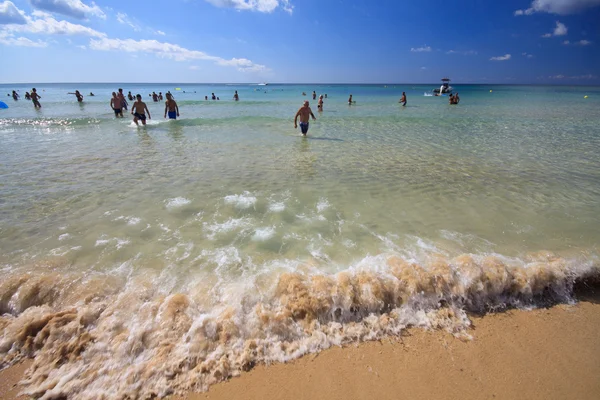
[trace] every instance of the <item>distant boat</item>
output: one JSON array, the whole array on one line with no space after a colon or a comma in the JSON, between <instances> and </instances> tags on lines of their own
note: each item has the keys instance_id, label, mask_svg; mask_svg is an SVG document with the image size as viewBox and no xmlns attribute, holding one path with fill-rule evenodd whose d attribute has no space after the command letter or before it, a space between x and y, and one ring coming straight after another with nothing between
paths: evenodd
<instances>
[{"instance_id":1,"label":"distant boat","mask_svg":"<svg viewBox=\"0 0 600 400\"><path fill-rule=\"evenodd\" d=\"M266 86L269 84L267 83L260 83L257 85L262 86Z\"/></svg>"},{"instance_id":2,"label":"distant boat","mask_svg":"<svg viewBox=\"0 0 600 400\"><path fill-rule=\"evenodd\" d=\"M448 94L452 93L453 89L449 84L450 80L449 78L443 78L442 80L441 78L442 84L439 88L433 89L433 93L438 95L443 94Z\"/></svg>"}]
</instances>

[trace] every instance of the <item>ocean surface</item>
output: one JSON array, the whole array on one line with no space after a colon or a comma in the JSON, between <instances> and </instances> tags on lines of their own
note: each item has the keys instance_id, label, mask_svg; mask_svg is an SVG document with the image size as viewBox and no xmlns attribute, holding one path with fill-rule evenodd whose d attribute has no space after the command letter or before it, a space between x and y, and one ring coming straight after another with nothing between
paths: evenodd
<instances>
[{"instance_id":1,"label":"ocean surface","mask_svg":"<svg viewBox=\"0 0 600 400\"><path fill-rule=\"evenodd\" d=\"M30 101L4 98L9 107L0 111L0 367L35 355L35 368L26 376L26 392L42 398L113 399L159 396L187 390L200 390L260 363L283 362L336 345L398 334L408 326L448 330L458 335L468 335L468 312L492 312L511 307L526 308L571 300L574 281L600 275L600 87L455 85L461 99L459 106L448 105L447 97L424 96L439 85L256 85L124 84L36 84L42 108L36 111ZM146 127L135 127L130 116L116 120L108 102L118 87L144 97L152 116ZM153 103L147 94L173 92L182 116L176 122L163 119L164 103ZM293 116L306 98L318 120L311 122L307 138L294 129ZM0 85L0 94L32 89L30 85ZM310 94L328 94L320 113ZM77 88L86 97L81 105L69 93ZM409 104L402 108L397 101L405 90ZM203 100L214 92L220 101ZM357 103L347 106L349 93ZM231 100L236 89L241 101Z\"/></svg>"}]
</instances>

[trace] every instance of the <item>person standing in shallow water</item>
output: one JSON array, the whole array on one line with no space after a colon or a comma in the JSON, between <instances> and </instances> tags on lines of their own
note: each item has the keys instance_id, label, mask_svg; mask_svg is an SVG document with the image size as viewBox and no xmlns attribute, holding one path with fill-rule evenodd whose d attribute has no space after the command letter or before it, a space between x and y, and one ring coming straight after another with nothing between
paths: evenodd
<instances>
[{"instance_id":1,"label":"person standing in shallow water","mask_svg":"<svg viewBox=\"0 0 600 400\"><path fill-rule=\"evenodd\" d=\"M177 104L170 93L166 94L167 99L165 103L165 111L164 118L166 118L168 113L169 120L170 119L175 119L180 116L179 115L179 110Z\"/></svg>"},{"instance_id":2,"label":"person standing in shallow water","mask_svg":"<svg viewBox=\"0 0 600 400\"><path fill-rule=\"evenodd\" d=\"M83 97L79 91L77 89L74 93L70 92L67 94L74 94L76 97L78 102L83 102Z\"/></svg>"},{"instance_id":3,"label":"person standing in shallow water","mask_svg":"<svg viewBox=\"0 0 600 400\"><path fill-rule=\"evenodd\" d=\"M319 96L318 105L318 111L322 112L323 110L323 95L321 95Z\"/></svg>"},{"instance_id":4,"label":"person standing in shallow water","mask_svg":"<svg viewBox=\"0 0 600 400\"><path fill-rule=\"evenodd\" d=\"M112 95L111 102L110 100L110 105L114 112L115 113L115 117L119 117L123 118L123 115L121 105L121 101L118 96L116 92L113 92Z\"/></svg>"},{"instance_id":5,"label":"person standing in shallow water","mask_svg":"<svg viewBox=\"0 0 600 400\"><path fill-rule=\"evenodd\" d=\"M39 99L41 99L41 96L38 95L36 89L34 88L32 88L32 92L30 96L32 101L35 108L40 108L42 107L40 103L39 104Z\"/></svg>"},{"instance_id":6,"label":"person standing in shallow water","mask_svg":"<svg viewBox=\"0 0 600 400\"><path fill-rule=\"evenodd\" d=\"M237 90L236 90L233 97L235 101L239 101L239 96Z\"/></svg>"},{"instance_id":7,"label":"person standing in shallow water","mask_svg":"<svg viewBox=\"0 0 600 400\"><path fill-rule=\"evenodd\" d=\"M348 105L352 105L354 103L352 94L350 94L349 97L348 101Z\"/></svg>"},{"instance_id":8,"label":"person standing in shallow water","mask_svg":"<svg viewBox=\"0 0 600 400\"><path fill-rule=\"evenodd\" d=\"M146 126L146 117L145 113L148 112L148 119L151 119L151 116L146 104L142 101L142 97L140 94L135 95L137 100L132 107L131 114L135 116L133 121L137 126L140 119L143 125Z\"/></svg>"},{"instance_id":9,"label":"person standing in shallow water","mask_svg":"<svg viewBox=\"0 0 600 400\"><path fill-rule=\"evenodd\" d=\"M402 95L401 100L400 98L399 103L401 103L403 107L406 106L407 102L407 98L405 92L403 92Z\"/></svg>"},{"instance_id":10,"label":"person standing in shallow water","mask_svg":"<svg viewBox=\"0 0 600 400\"><path fill-rule=\"evenodd\" d=\"M294 118L294 128L297 129L297 121L300 116L300 126L302 134L306 137L309 127L309 117L312 117L313 120L317 120L316 119L309 106L309 101L305 100L303 105L297 112Z\"/></svg>"}]
</instances>

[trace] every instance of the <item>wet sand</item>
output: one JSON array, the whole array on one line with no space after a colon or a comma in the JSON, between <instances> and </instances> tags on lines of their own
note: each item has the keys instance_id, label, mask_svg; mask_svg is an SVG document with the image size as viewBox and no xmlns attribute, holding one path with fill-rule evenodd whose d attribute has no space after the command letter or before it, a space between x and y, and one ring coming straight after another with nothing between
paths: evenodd
<instances>
[{"instance_id":1,"label":"wet sand","mask_svg":"<svg viewBox=\"0 0 600 400\"><path fill-rule=\"evenodd\" d=\"M445 332L433 332L411 329L401 338L331 349L316 355L309 355L291 363L257 367L239 377L211 387L208 393L192 393L184 397L189 400L206 399L397 399L405 398L470 399L600 399L600 290L579 294L580 303L573 305L558 305L551 308L528 311L515 310L473 318L472 341L462 341ZM19 399L16 384L26 368L27 362L0 372L0 398L8 400Z\"/></svg>"}]
</instances>

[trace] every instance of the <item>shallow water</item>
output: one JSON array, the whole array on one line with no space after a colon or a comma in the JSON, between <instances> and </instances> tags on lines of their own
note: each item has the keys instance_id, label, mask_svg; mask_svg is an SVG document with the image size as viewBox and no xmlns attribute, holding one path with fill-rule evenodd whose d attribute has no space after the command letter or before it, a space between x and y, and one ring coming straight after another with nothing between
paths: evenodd
<instances>
[{"instance_id":1,"label":"shallow water","mask_svg":"<svg viewBox=\"0 0 600 400\"><path fill-rule=\"evenodd\" d=\"M176 85L116 85L78 85L80 92L97 94L77 105L73 85L37 85L43 108L37 112L28 101L6 101L10 108L0 111L0 264L4 276L0 284L0 351L4 364L35 353L38 370L31 375L30 392L50 397L58 392L84 398L160 395L180 390L199 389L260 362L283 361L337 344L395 334L408 325L443 328L459 334L469 324L465 311L489 311L508 306L529 307L547 301L570 301L573 280L598 274L598 246L600 235L600 87L459 86L460 106L448 106L446 98L423 96L434 86L252 85ZM120 86L135 93L173 92L180 106L181 120L163 120L164 106L148 101L153 118L145 129L133 126L130 118L116 121L109 105L110 93ZM322 114L318 112L306 138L293 128L293 114L312 90L328 94ZM408 107L396 104L403 90L407 92ZM350 107L345 103L350 92L358 103ZM204 101L213 91L221 101ZM232 102L233 90L238 90L241 102Z\"/></svg>"}]
</instances>

